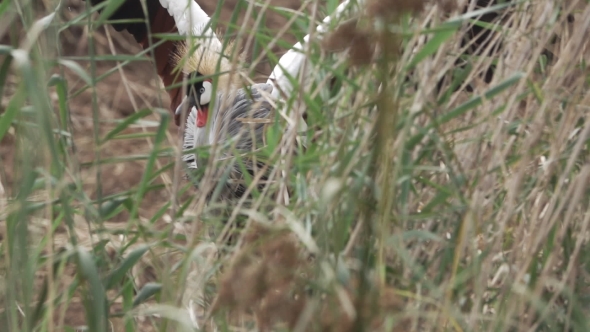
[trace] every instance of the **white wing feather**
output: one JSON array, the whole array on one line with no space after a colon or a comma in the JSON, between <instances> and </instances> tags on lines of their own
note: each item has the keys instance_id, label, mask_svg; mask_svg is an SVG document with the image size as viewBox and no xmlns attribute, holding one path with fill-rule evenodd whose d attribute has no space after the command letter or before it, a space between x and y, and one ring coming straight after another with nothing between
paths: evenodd
<instances>
[{"instance_id":1,"label":"white wing feather","mask_svg":"<svg viewBox=\"0 0 590 332\"><path fill-rule=\"evenodd\" d=\"M183 151L185 152L183 155L183 161L187 163L189 169L197 169L197 157L194 150L197 146L197 138L198 136L196 122L196 109L193 108L190 112L186 122L185 127L183 145ZM188 151L190 153L185 153Z\"/></svg>"},{"instance_id":2,"label":"white wing feather","mask_svg":"<svg viewBox=\"0 0 590 332\"><path fill-rule=\"evenodd\" d=\"M187 36L209 37L211 42L210 47L221 49L221 43L209 25L210 18L194 0L160 0L160 4L167 9L169 14L174 18L179 34ZM304 46L300 43L296 43L288 52L282 56L269 77L267 83L272 85L273 89L271 95L274 99L278 99L282 93L288 95L294 90L289 77L296 77L306 59ZM318 35L326 32L328 24L331 20L339 17L349 4L349 0L344 0L336 9L332 15L326 17L320 25L316 29ZM309 40L309 35L304 37L304 43L307 44Z\"/></svg>"},{"instance_id":3,"label":"white wing feather","mask_svg":"<svg viewBox=\"0 0 590 332\"><path fill-rule=\"evenodd\" d=\"M289 77L296 78L303 64L306 60L306 50L302 43L297 43L287 52L282 56L269 77L267 83L273 85L273 90L271 95L274 99L278 99L281 94L288 95L294 90ZM326 32L329 24L332 19L337 19L348 6L350 0L344 0L336 9L332 15L326 17L321 24L316 27L316 31L318 34L322 34ZM306 35L304 38L304 43L308 44L310 35Z\"/></svg>"},{"instance_id":4,"label":"white wing feather","mask_svg":"<svg viewBox=\"0 0 590 332\"><path fill-rule=\"evenodd\" d=\"M174 19L177 28L180 35L189 36L193 36L209 38L213 47L221 47L221 43L219 39L211 28L210 23L210 18L204 10L193 0L160 0L160 3Z\"/></svg>"}]
</instances>

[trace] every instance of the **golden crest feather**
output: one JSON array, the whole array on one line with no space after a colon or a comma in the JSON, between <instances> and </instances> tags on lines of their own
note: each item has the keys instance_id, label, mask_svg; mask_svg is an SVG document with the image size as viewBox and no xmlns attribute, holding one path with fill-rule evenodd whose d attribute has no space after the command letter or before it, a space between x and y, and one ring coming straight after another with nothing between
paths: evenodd
<instances>
[{"instance_id":1,"label":"golden crest feather","mask_svg":"<svg viewBox=\"0 0 590 332\"><path fill-rule=\"evenodd\" d=\"M229 82L232 87L239 87L240 81L240 72L244 62L244 54L236 52L236 44L232 41L228 41L222 51L212 44L206 45L195 43L191 45L187 42L182 42L178 44L172 59L176 68L180 68L185 75L192 73L197 72L206 77L210 76L218 79L219 86L225 86L226 80L232 80Z\"/></svg>"}]
</instances>

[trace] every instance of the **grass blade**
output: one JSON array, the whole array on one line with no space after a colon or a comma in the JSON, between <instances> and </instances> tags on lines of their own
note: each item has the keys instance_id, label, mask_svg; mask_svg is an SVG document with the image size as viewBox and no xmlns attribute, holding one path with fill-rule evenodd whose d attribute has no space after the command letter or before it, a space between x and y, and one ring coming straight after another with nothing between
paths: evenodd
<instances>
[{"instance_id":1,"label":"grass blade","mask_svg":"<svg viewBox=\"0 0 590 332\"><path fill-rule=\"evenodd\" d=\"M117 268L110 273L105 279L104 284L106 289L111 289L121 282L125 276L126 273L130 271L133 267L141 258L150 247L147 245L143 245L138 248L132 251Z\"/></svg>"}]
</instances>

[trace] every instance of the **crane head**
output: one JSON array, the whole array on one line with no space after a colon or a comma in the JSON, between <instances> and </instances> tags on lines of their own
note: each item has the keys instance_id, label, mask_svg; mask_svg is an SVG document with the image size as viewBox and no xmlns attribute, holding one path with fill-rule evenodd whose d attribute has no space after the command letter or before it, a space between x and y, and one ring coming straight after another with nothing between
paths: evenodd
<instances>
[{"instance_id":1,"label":"crane head","mask_svg":"<svg viewBox=\"0 0 590 332\"><path fill-rule=\"evenodd\" d=\"M202 41L194 47L190 47L185 44L180 45L174 60L185 75L186 87L186 94L180 104L175 111L177 118L186 113L183 149L185 153L183 157L189 168L197 168L197 159L194 152L187 152L197 147L211 145L215 142L224 144L231 140L236 143L236 148L240 151L247 152L256 146L260 147L261 142L244 133L252 130L256 133L255 137L261 137L264 122L248 123L252 119L260 119L268 117L272 107L267 99L272 91L272 86L268 84L256 84L249 86L241 84L239 65L243 63L243 56L238 56L237 61L232 62L230 56L234 49L233 43L229 43L223 52L221 42L216 38L209 41Z\"/></svg>"},{"instance_id":2,"label":"crane head","mask_svg":"<svg viewBox=\"0 0 590 332\"><path fill-rule=\"evenodd\" d=\"M229 42L224 52L222 43L216 38L203 41L191 47L186 43L178 46L174 59L177 66L182 69L187 81L186 94L182 102L175 110L175 116L180 117L186 109L187 114L195 110L197 115L196 124L199 128L205 127L210 116L210 103L218 101L213 99L213 94L214 87L216 91L215 95L227 95L227 92L235 90L239 87L239 74L236 66L230 60L231 51L233 48L233 44ZM238 56L237 63L242 62L242 56Z\"/></svg>"}]
</instances>

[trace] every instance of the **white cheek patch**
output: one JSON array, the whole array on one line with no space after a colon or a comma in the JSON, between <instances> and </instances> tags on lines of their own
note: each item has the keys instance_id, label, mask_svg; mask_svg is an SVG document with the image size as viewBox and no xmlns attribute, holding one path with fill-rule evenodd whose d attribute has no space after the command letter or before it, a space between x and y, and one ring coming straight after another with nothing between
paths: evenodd
<instances>
[{"instance_id":1,"label":"white cheek patch","mask_svg":"<svg viewBox=\"0 0 590 332\"><path fill-rule=\"evenodd\" d=\"M212 87L211 82L205 81L202 83L203 89L203 93L201 93L199 103L201 105L206 105L210 103L211 99L212 91Z\"/></svg>"}]
</instances>

